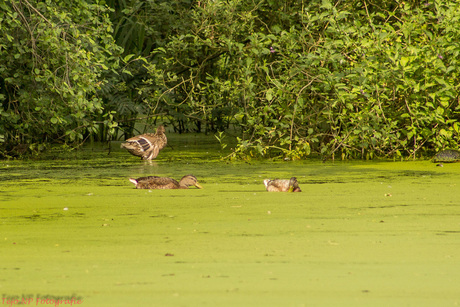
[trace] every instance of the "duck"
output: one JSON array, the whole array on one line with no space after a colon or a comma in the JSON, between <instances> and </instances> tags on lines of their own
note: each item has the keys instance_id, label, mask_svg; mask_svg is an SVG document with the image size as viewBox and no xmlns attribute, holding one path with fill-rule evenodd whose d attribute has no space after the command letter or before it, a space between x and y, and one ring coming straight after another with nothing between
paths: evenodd
<instances>
[{"instance_id":1,"label":"duck","mask_svg":"<svg viewBox=\"0 0 460 307\"><path fill-rule=\"evenodd\" d=\"M276 179L272 180L270 179L266 179L263 181L267 191L272 192L301 192L301 190L298 184L296 177L292 177L288 180L282 179Z\"/></svg>"},{"instance_id":2,"label":"duck","mask_svg":"<svg viewBox=\"0 0 460 307\"><path fill-rule=\"evenodd\" d=\"M155 159L158 155L160 150L166 146L167 142L167 138L165 134L165 129L163 125L158 126L155 134L151 133L147 133L135 136L126 140L126 142L121 144L121 148L126 148L130 154L141 157L141 159L146 160L150 160Z\"/></svg>"},{"instance_id":3,"label":"duck","mask_svg":"<svg viewBox=\"0 0 460 307\"><path fill-rule=\"evenodd\" d=\"M136 179L132 178L129 178L129 181L133 183L136 187L136 189L188 189L189 186L194 186L200 189L204 188L198 183L197 178L193 175L184 175L179 182L171 178L167 177L150 176L146 177L141 177Z\"/></svg>"}]
</instances>

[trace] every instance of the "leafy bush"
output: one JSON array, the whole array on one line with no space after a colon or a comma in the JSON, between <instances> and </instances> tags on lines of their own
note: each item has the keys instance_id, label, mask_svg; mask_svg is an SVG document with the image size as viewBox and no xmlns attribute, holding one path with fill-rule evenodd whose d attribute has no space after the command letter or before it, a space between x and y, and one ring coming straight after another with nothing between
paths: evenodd
<instances>
[{"instance_id":1,"label":"leafy bush","mask_svg":"<svg viewBox=\"0 0 460 307\"><path fill-rule=\"evenodd\" d=\"M459 122L459 76L460 4L448 0L387 2L314 0L310 1L188 0L107 0L110 9L96 1L20 1L0 2L0 34L5 38L0 44L0 150L4 156L19 143L35 149L50 142L78 143L90 136L100 141L122 129L125 135L133 133L134 121L140 117L155 120L160 116L179 132L192 130L218 133L216 137L223 143L222 131L237 131L237 144L233 149L232 158L277 157L288 159L303 159L312 153L333 158L415 157L425 155L445 147L458 148Z\"/></svg>"},{"instance_id":2,"label":"leafy bush","mask_svg":"<svg viewBox=\"0 0 460 307\"><path fill-rule=\"evenodd\" d=\"M29 1L0 2L0 35L3 39L0 45L0 131L1 141L5 144L0 151L5 156L14 144L25 144L33 149L40 149L50 142L73 143L83 141L85 135L97 132L99 127L95 119L100 116L101 123L110 128L115 126L111 113L105 113L101 99L96 96L96 92L105 81L100 79L102 73L116 67L118 56L122 50L115 44L111 34L112 30L107 8L101 5L82 0L53 2L49 1Z\"/></svg>"},{"instance_id":3,"label":"leafy bush","mask_svg":"<svg viewBox=\"0 0 460 307\"><path fill-rule=\"evenodd\" d=\"M153 104L171 107L187 106L183 116L209 123L209 115L217 108L228 108L228 113L243 131L234 152L234 157L266 156L280 155L289 158L302 158L313 152L326 156L370 158L377 156L395 157L411 156L448 146L457 148L458 126L458 42L460 38L459 5L450 1L438 0L433 3L406 2L401 4L390 2L377 5L359 1L332 1L286 2L264 1L257 4L251 1L233 0L227 1L203 1L194 8L191 15L192 25L188 31L173 37L165 47L156 52L164 57L158 63L149 67L152 81L158 88L150 93Z\"/></svg>"}]
</instances>

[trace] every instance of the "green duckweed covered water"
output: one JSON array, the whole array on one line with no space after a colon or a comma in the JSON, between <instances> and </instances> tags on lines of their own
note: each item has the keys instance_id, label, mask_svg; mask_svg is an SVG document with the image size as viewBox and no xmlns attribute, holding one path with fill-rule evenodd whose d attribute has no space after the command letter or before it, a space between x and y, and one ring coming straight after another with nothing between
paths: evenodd
<instances>
[{"instance_id":1,"label":"green duckweed covered water","mask_svg":"<svg viewBox=\"0 0 460 307\"><path fill-rule=\"evenodd\" d=\"M165 148L153 163L144 162L116 148L107 156L107 151L89 149L63 157L38 161L0 161L0 305L8 306L31 297L30 306L55 306L45 299L78 299L81 306L458 306L460 302L460 193L459 189L460 163L437 167L429 161L403 162L325 162L318 161L230 163L220 162L218 146L207 139L191 137L170 138L172 147ZM186 174L196 175L204 189L174 190L136 190L126 178L150 175L168 176L179 179ZM262 181L266 178L286 178L297 176L303 193L266 193Z\"/></svg>"}]
</instances>

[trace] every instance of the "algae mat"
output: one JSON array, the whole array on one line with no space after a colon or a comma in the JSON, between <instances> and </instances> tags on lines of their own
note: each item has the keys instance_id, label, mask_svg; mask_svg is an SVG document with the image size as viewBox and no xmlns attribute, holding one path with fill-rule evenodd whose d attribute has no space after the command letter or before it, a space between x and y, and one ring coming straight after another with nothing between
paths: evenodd
<instances>
[{"instance_id":1,"label":"algae mat","mask_svg":"<svg viewBox=\"0 0 460 307\"><path fill-rule=\"evenodd\" d=\"M0 161L0 305L11 306L21 303L37 306L181 306L456 306L460 304L460 245L459 190L460 164L448 164L441 168L429 162L378 162L326 163L303 161L299 162L227 163L199 158L203 155L196 152L182 160L177 147L166 151L153 163L142 162L121 152L91 158L39 161ZM189 173L196 175L205 189L151 191L134 189L127 179L131 176L156 175L178 178ZM262 179L287 176L297 175L303 193L269 193L264 191Z\"/></svg>"}]
</instances>

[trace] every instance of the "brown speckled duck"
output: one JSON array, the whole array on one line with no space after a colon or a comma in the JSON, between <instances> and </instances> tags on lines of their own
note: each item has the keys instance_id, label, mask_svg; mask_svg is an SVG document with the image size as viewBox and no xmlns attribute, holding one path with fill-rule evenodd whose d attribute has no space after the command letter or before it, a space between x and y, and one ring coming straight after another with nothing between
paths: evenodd
<instances>
[{"instance_id":1,"label":"brown speckled duck","mask_svg":"<svg viewBox=\"0 0 460 307\"><path fill-rule=\"evenodd\" d=\"M126 142L121 144L121 147L127 149L132 155L139 156L144 160L151 160L157 157L159 151L165 147L167 143L167 138L165 134L165 128L161 124L157 129L155 134L151 133L148 133L140 135L127 139Z\"/></svg>"},{"instance_id":2,"label":"brown speckled duck","mask_svg":"<svg viewBox=\"0 0 460 307\"><path fill-rule=\"evenodd\" d=\"M288 180L279 179L269 180L271 179L266 179L264 180L264 184L266 188L267 191L272 192L301 192L301 190L298 184L296 177L293 177Z\"/></svg>"},{"instance_id":3,"label":"brown speckled duck","mask_svg":"<svg viewBox=\"0 0 460 307\"><path fill-rule=\"evenodd\" d=\"M178 182L172 178L155 176L141 177L137 179L129 178L129 181L135 185L137 189L188 189L189 186L194 186L200 189L203 187L198 183L196 176L190 175L186 175Z\"/></svg>"}]
</instances>

